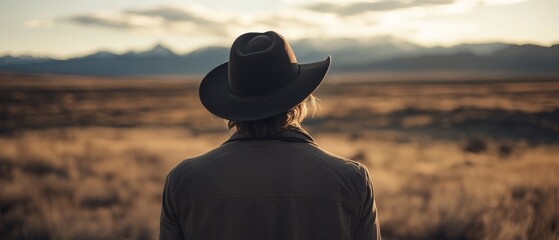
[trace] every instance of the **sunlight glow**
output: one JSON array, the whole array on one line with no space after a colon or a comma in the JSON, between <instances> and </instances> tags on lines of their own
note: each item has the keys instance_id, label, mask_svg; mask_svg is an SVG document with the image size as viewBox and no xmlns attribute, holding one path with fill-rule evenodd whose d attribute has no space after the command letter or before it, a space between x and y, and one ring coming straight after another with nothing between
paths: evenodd
<instances>
[{"instance_id":1,"label":"sunlight glow","mask_svg":"<svg viewBox=\"0 0 559 240\"><path fill-rule=\"evenodd\" d=\"M133 5L111 4L107 1L100 2L88 11L72 11L76 6L69 5L65 13L49 13L51 9L47 5L42 13L24 7L24 2L5 3L14 6L13 12L17 13L5 12L0 29L6 37L0 39L0 53L43 52L65 55L85 50L71 47L58 41L47 46L26 41L17 41L24 38L63 39L71 37L72 41L80 41L80 36L95 34L99 37L96 44L90 47L118 49L124 51L141 41L129 42L139 35L150 39L154 43L162 40L181 43L182 46L171 46L180 49L194 49L212 44L225 45L230 43L234 37L244 32L274 30L282 33L292 39L324 39L351 38L355 39L389 35L426 45L457 44L474 39L481 41L507 40L551 43L559 39L559 33L549 32L550 22L559 22L559 14L539 14L538 11L547 11L559 6L556 0L451 0L431 1L409 0L404 1L374 0L325 0L285 0L275 3L257 3L251 0L247 0L243 3L257 4L247 11L224 4L220 7L219 1L197 1L185 3L172 0L164 1L154 1ZM510 21L520 21L522 26L543 26L539 28L518 27L512 35L510 31L498 28L497 31L487 31L485 26L493 26L506 23L502 19ZM500 18L489 17L489 11ZM527 7L515 7L520 4ZM43 34L49 28L49 34ZM64 0L51 0L57 2Z\"/></svg>"}]
</instances>

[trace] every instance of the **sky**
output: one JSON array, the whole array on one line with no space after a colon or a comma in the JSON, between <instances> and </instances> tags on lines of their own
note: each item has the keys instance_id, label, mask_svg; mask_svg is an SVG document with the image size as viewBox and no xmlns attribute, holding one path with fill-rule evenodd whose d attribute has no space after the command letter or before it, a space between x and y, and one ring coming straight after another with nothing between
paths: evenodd
<instances>
[{"instance_id":1,"label":"sky","mask_svg":"<svg viewBox=\"0 0 559 240\"><path fill-rule=\"evenodd\" d=\"M229 46L238 35L247 32L277 31L290 41L301 39L327 39L346 38L366 41L381 37L390 36L425 46L449 46L465 43L503 42L519 44L531 43L548 46L559 42L559 0L320 0L238 0L234 1L202 0L187 1L169 0L0 0L0 54L45 56L63 58L79 56L103 50L121 53L131 50L142 51L150 48L159 43L169 47L179 53L186 53L202 47L213 46Z\"/></svg>"}]
</instances>

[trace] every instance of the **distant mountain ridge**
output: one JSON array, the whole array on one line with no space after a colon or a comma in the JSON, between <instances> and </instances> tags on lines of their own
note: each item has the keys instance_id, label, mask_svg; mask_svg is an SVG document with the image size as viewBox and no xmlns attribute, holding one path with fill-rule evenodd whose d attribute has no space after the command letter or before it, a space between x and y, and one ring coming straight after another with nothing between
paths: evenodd
<instances>
[{"instance_id":1,"label":"distant mountain ridge","mask_svg":"<svg viewBox=\"0 0 559 240\"><path fill-rule=\"evenodd\" d=\"M1 57L0 58L0 66L8 65L12 65L25 64L42 62L52 60L51 58L41 57L37 57L26 55L16 56L6 55Z\"/></svg>"},{"instance_id":2,"label":"distant mountain ridge","mask_svg":"<svg viewBox=\"0 0 559 240\"><path fill-rule=\"evenodd\" d=\"M446 71L465 71L469 70L482 71L530 72L555 72L559 73L559 45L554 45L550 47L546 47L534 45L511 45L487 55L476 54L466 51L462 51L449 54L433 54L417 56L396 58L378 62L371 62L347 66L339 70L346 71L407 71L437 70Z\"/></svg>"},{"instance_id":3,"label":"distant mountain ridge","mask_svg":"<svg viewBox=\"0 0 559 240\"><path fill-rule=\"evenodd\" d=\"M305 39L292 42L292 46L300 63L312 62L325 59L330 54L333 59L332 72L404 71L433 71L442 70L446 71L465 70L477 71L542 72L559 72L559 44L549 47L534 45L517 45L502 43L465 44L449 47L425 47L392 37L385 36L375 38L358 40L352 39L341 39L323 40ZM0 72L41 73L83 75L127 76L150 75L198 75L206 73L216 66L228 60L229 49L224 47L214 47L202 48L183 55L178 54L161 44L157 44L151 49L141 52L130 51L122 54L117 54L106 51L101 51L85 56L62 60L27 56L15 57L7 55L0 58Z\"/></svg>"}]
</instances>

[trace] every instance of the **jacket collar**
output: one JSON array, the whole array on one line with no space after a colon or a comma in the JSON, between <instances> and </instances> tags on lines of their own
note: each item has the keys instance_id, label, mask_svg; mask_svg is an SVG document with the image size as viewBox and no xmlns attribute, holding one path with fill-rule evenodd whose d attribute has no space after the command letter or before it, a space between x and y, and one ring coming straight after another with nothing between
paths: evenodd
<instances>
[{"instance_id":1,"label":"jacket collar","mask_svg":"<svg viewBox=\"0 0 559 240\"><path fill-rule=\"evenodd\" d=\"M293 142L303 142L310 143L316 145L314 140L304 129L300 128L290 128L273 136L264 138L256 138L249 135L236 132L225 142L223 144L235 141L249 141L270 140L277 140Z\"/></svg>"}]
</instances>

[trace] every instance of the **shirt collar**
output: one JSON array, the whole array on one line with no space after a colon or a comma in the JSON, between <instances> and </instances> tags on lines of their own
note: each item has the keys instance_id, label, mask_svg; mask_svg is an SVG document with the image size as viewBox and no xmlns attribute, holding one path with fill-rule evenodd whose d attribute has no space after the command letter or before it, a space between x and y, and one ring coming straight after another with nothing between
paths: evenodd
<instances>
[{"instance_id":1,"label":"shirt collar","mask_svg":"<svg viewBox=\"0 0 559 240\"><path fill-rule=\"evenodd\" d=\"M235 141L248 141L271 140L277 140L295 142L303 142L310 143L316 145L314 140L304 129L300 128L291 128L276 134L276 135L264 138L254 138L247 134L237 133L234 134L225 142L223 144Z\"/></svg>"}]
</instances>

